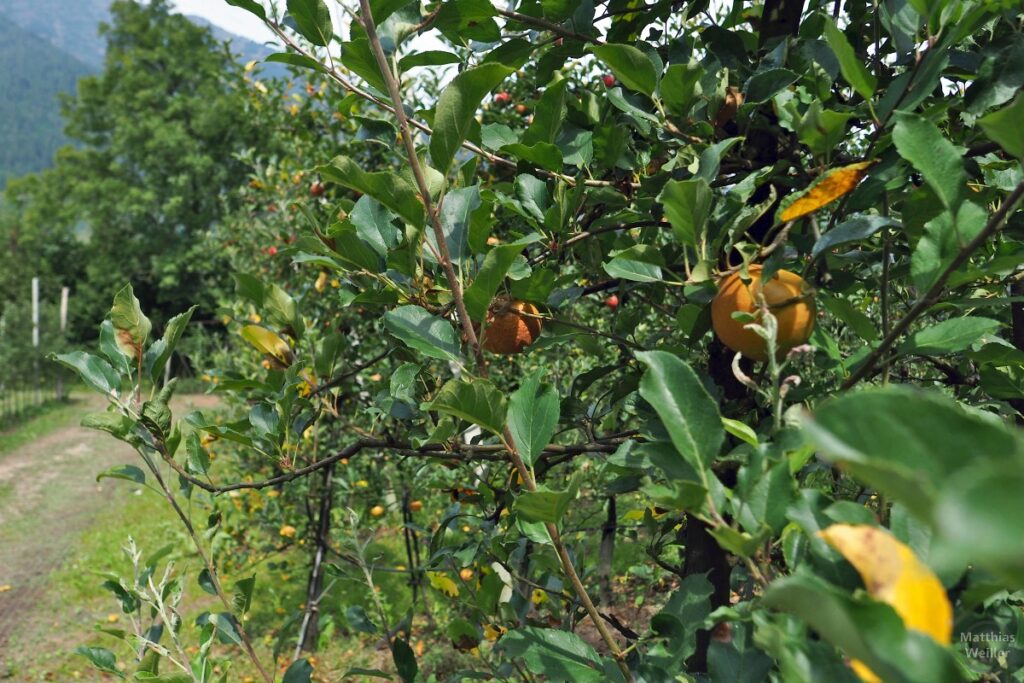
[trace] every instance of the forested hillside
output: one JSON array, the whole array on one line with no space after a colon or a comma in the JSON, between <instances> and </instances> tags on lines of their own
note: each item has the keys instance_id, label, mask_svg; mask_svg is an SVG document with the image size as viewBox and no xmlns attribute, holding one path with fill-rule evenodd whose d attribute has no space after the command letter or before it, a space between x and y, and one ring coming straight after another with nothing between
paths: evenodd
<instances>
[{"instance_id":1,"label":"forested hillside","mask_svg":"<svg viewBox=\"0 0 1024 683\"><path fill-rule=\"evenodd\" d=\"M106 43L99 26L110 21L110 0L0 0L0 122L0 188L11 178L51 166L55 151L67 143L57 98L59 93L74 94L76 81L82 76L102 70ZM261 44L233 34L198 17L189 16L189 21L210 29L217 41L230 43L231 49L241 63L260 59L272 51ZM285 70L279 65L268 65L260 72L267 77L284 76Z\"/></svg>"},{"instance_id":2,"label":"forested hillside","mask_svg":"<svg viewBox=\"0 0 1024 683\"><path fill-rule=\"evenodd\" d=\"M58 100L59 93L73 93L78 78L92 72L91 68L73 56L48 44L0 14L0 122L0 187L11 177L38 170L48 165L57 149L66 143Z\"/></svg>"},{"instance_id":3,"label":"forested hillside","mask_svg":"<svg viewBox=\"0 0 1024 683\"><path fill-rule=\"evenodd\" d=\"M101 23L109 21L109 0L0 0L0 13L16 25L34 34L45 41L97 70L102 66L106 43L98 34L97 28Z\"/></svg>"}]
</instances>

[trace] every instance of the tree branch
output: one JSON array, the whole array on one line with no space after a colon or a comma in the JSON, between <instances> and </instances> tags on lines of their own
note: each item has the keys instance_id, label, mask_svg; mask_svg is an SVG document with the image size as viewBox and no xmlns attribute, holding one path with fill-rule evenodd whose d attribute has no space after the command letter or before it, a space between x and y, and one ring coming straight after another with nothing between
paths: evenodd
<instances>
[{"instance_id":1,"label":"tree branch","mask_svg":"<svg viewBox=\"0 0 1024 683\"><path fill-rule=\"evenodd\" d=\"M1001 230L1010 214L1024 195L1024 182L1021 182L1007 197L997 211L990 217L985 226L978 235L964 246L940 274L936 281L872 351L861 365L841 385L842 390L848 389L864 378L871 374L875 366L915 320L925 313L938 299L942 293L950 276L965 263L972 253L990 238Z\"/></svg>"}]
</instances>

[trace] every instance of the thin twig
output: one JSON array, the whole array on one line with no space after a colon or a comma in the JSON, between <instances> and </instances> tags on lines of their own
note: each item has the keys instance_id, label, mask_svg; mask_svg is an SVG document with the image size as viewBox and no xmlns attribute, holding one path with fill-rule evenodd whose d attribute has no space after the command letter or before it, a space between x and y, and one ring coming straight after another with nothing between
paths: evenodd
<instances>
[{"instance_id":1,"label":"thin twig","mask_svg":"<svg viewBox=\"0 0 1024 683\"><path fill-rule=\"evenodd\" d=\"M416 456L459 461L488 460L504 462L506 449L505 445L432 444L416 447L409 443L390 440L366 438L358 441L327 457L303 467L278 476L255 482L236 482L229 484L217 485L196 477L188 472L169 455L164 454L164 460L179 476L202 490L215 494L248 489L261 489L282 484L309 475L343 459L353 457L364 449L388 450L406 456ZM543 454L562 456L580 455L586 453L612 453L627 439L623 437L611 437L584 444L564 445L550 444L543 450Z\"/></svg>"},{"instance_id":2,"label":"thin twig","mask_svg":"<svg viewBox=\"0 0 1024 683\"><path fill-rule=\"evenodd\" d=\"M461 282L454 267L440 218L440 206L434 208L429 187L415 148L415 140L405 113L398 82L393 73L377 34L373 19L369 0L360 0L361 20L379 69L383 76L391 98L393 111L397 119L410 167L418 187L428 220L432 226L442 266L446 274L463 331L476 357L477 365L481 368L486 367L482 349L465 305Z\"/></svg>"},{"instance_id":3,"label":"thin twig","mask_svg":"<svg viewBox=\"0 0 1024 683\"><path fill-rule=\"evenodd\" d=\"M196 533L191 521L181 508L163 478L155 463L151 461L149 457L140 453L166 498L185 527L198 553L206 568L215 591L226 611L233 616L233 608L222 587L215 565L204 549ZM235 627L242 641L243 648L266 683L274 683L274 677L264 668L240 619L235 618ZM167 459L166 450L161 448L159 452Z\"/></svg>"},{"instance_id":4,"label":"thin twig","mask_svg":"<svg viewBox=\"0 0 1024 683\"><path fill-rule=\"evenodd\" d=\"M349 92L376 105L392 115L397 116L395 108L387 102L356 85L342 75L333 67L320 62L313 53L305 49L294 40L276 23L268 19L265 23L268 27L286 46L300 55L318 62L326 75ZM492 163L510 168L518 168L517 162L488 151L467 140L461 143L462 147ZM571 186L576 186L576 179L567 175L543 169L536 169L536 173L548 178L560 180ZM407 117L409 125L428 135L433 135L433 130L429 125L417 119ZM589 187L614 187L619 184L608 180L587 179L582 182ZM629 183L634 187L639 187L639 183Z\"/></svg>"},{"instance_id":5,"label":"thin twig","mask_svg":"<svg viewBox=\"0 0 1024 683\"><path fill-rule=\"evenodd\" d=\"M552 32L564 37L585 42L590 42L601 46L604 42L595 37L583 35L567 29L559 25L543 19L527 15L514 11L496 8L497 13L504 17L521 23Z\"/></svg>"},{"instance_id":6,"label":"thin twig","mask_svg":"<svg viewBox=\"0 0 1024 683\"><path fill-rule=\"evenodd\" d=\"M924 295L920 297L907 313L892 329L872 351L865 360L841 385L843 391L850 388L873 371L875 366L913 322L922 315L936 302L943 291L950 276L966 262L970 255L990 238L1001 230L1011 212L1024 195L1024 182L1020 182L1004 201L1000 207L989 219L985 226L977 236L965 245L942 271L936 280Z\"/></svg>"}]
</instances>

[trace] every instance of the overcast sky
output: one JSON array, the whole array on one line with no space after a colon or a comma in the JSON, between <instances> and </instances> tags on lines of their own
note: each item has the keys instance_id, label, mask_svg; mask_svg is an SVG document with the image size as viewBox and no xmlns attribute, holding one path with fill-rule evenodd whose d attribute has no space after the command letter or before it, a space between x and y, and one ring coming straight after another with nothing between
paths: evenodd
<instances>
[{"instance_id":1,"label":"overcast sky","mask_svg":"<svg viewBox=\"0 0 1024 683\"><path fill-rule=\"evenodd\" d=\"M228 31L251 39L260 42L273 39L273 34L255 16L240 8L228 5L224 0L173 0L179 13L200 16Z\"/></svg>"}]
</instances>

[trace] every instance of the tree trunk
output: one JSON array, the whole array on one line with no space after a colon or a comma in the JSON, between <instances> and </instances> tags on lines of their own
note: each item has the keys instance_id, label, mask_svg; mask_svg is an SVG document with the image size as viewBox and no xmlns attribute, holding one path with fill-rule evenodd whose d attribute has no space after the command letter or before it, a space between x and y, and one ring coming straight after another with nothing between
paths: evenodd
<instances>
[{"instance_id":1,"label":"tree trunk","mask_svg":"<svg viewBox=\"0 0 1024 683\"><path fill-rule=\"evenodd\" d=\"M1011 336L1014 346L1024 352L1024 302L1015 301L1010 304L1011 320ZM1024 424L1024 399L1016 398L1009 401L1010 405L1018 412L1017 419L1018 424ZM1024 297L1024 281L1017 281L1010 285L1009 292L1010 297Z\"/></svg>"},{"instance_id":2,"label":"tree trunk","mask_svg":"<svg viewBox=\"0 0 1024 683\"><path fill-rule=\"evenodd\" d=\"M295 653L295 660L299 657L302 651L316 652L319 635L319 603L323 596L324 561L328 549L333 503L333 477L334 465L332 464L323 470L318 527L312 566L308 582L306 606L299 632Z\"/></svg>"},{"instance_id":3,"label":"tree trunk","mask_svg":"<svg viewBox=\"0 0 1024 683\"><path fill-rule=\"evenodd\" d=\"M602 537L599 550L598 574L600 583L601 599L606 604L611 604L612 592L611 578L613 567L615 540L617 525L616 500L614 495L607 498L607 517L602 529Z\"/></svg>"}]
</instances>

